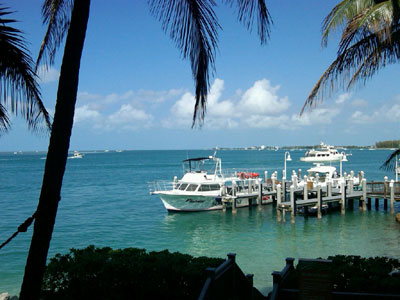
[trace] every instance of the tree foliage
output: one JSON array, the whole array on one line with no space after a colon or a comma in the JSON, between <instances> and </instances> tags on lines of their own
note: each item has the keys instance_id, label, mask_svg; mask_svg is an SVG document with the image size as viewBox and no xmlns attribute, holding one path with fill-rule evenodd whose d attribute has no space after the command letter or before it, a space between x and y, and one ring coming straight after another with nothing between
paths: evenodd
<instances>
[{"instance_id":1,"label":"tree foliage","mask_svg":"<svg viewBox=\"0 0 400 300\"><path fill-rule=\"evenodd\" d=\"M156 252L147 252L143 249L131 248L113 250L109 248L97 248L90 246L84 249L71 249L69 254L62 255L58 254L50 260L46 270L42 288L41 299L158 299L197 299L204 284L206 277L205 268L210 267L216 267L225 261L219 258L195 257L177 252L171 253L167 250Z\"/></svg>"},{"instance_id":2,"label":"tree foliage","mask_svg":"<svg viewBox=\"0 0 400 300\"><path fill-rule=\"evenodd\" d=\"M10 12L7 8L0 6L0 133L10 130L11 124L8 114L8 110L17 115L19 113L27 120L29 128L33 130L48 130L51 126L50 117L43 104L39 88L37 82L37 76L33 69L33 62L25 45L25 40L23 39L21 31L11 26L17 21L9 18Z\"/></svg>"},{"instance_id":3,"label":"tree foliage","mask_svg":"<svg viewBox=\"0 0 400 300\"><path fill-rule=\"evenodd\" d=\"M301 111L302 114L307 105L311 106L315 105L317 101L322 101L326 93L329 97L339 88L350 89L355 83L364 83L374 75L380 69L387 65L399 62L400 56L400 45L399 0L344 0L337 4L324 20L322 30L322 45L326 47L328 38L333 32L341 29L342 33L340 41L338 45L337 57L320 78L310 93Z\"/></svg>"}]
</instances>

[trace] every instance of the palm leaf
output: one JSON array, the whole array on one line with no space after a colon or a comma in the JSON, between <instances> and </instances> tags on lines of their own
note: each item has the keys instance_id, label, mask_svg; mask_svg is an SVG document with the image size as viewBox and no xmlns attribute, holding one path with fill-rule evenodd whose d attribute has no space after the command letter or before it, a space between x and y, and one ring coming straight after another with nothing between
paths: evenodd
<instances>
[{"instance_id":1,"label":"palm leaf","mask_svg":"<svg viewBox=\"0 0 400 300\"><path fill-rule=\"evenodd\" d=\"M63 41L69 27L70 22L70 18L73 6L73 0L45 0L42 7L43 24L47 24L47 29L43 40L39 52L36 63L36 70L42 60L46 61L45 66L52 65L54 62L56 52L59 47Z\"/></svg>"},{"instance_id":2,"label":"palm leaf","mask_svg":"<svg viewBox=\"0 0 400 300\"><path fill-rule=\"evenodd\" d=\"M7 111L4 106L0 103L0 134L5 132L9 130L10 126L11 126L10 121L8 117Z\"/></svg>"},{"instance_id":3,"label":"palm leaf","mask_svg":"<svg viewBox=\"0 0 400 300\"><path fill-rule=\"evenodd\" d=\"M400 148L399 148L389 155L389 156L386 160L382 165L380 168L385 170L388 171L393 171L394 169L397 172L395 169L395 165L397 157L400 156Z\"/></svg>"},{"instance_id":4,"label":"palm leaf","mask_svg":"<svg viewBox=\"0 0 400 300\"><path fill-rule=\"evenodd\" d=\"M380 69L384 67L388 64L392 64L398 62L400 58L400 29L399 25L391 25L391 32L387 34L388 26L381 26L379 30L373 32L363 26L359 31L350 29L344 35L342 39L342 45L337 57L320 78L310 93L301 110L300 115L304 112L305 107L309 105L311 107L324 98L326 92L330 97L338 87L342 87L348 90L357 82L365 83L370 78ZM347 37L352 44L348 46L349 41L344 41ZM354 18L362 17L360 14Z\"/></svg>"},{"instance_id":5,"label":"palm leaf","mask_svg":"<svg viewBox=\"0 0 400 300\"><path fill-rule=\"evenodd\" d=\"M192 127L197 123L201 126L205 115L207 98L209 87L209 73L215 71L215 56L217 45L218 36L217 31L220 27L213 10L215 3L214 1L198 0L183 0L179 1L169 0L150 0L151 13L162 22L163 28L166 32L169 31L171 37L176 43L181 52L184 59L189 58L191 63L192 75L195 81L195 107L193 117Z\"/></svg>"},{"instance_id":6,"label":"palm leaf","mask_svg":"<svg viewBox=\"0 0 400 300\"><path fill-rule=\"evenodd\" d=\"M262 44L266 43L270 37L270 28L273 23L271 17L267 8L264 0L236 0L238 8L238 21L245 25L250 32L255 22L257 23L257 32L260 38ZM234 0L227 0L226 2L230 3L232 7Z\"/></svg>"},{"instance_id":7,"label":"palm leaf","mask_svg":"<svg viewBox=\"0 0 400 300\"><path fill-rule=\"evenodd\" d=\"M0 102L2 102L2 117L7 116L7 112L6 107L10 109L12 113L16 114L20 113L27 120L29 128L35 131L44 129L41 124L45 123L48 130L51 126L50 118L45 108L41 99L41 95L36 81L37 77L32 68L33 62L26 48L20 31L10 26L8 26L16 21L4 17L11 13L5 7L0 7ZM3 131L7 130L10 124L8 118L0 122Z\"/></svg>"}]
</instances>

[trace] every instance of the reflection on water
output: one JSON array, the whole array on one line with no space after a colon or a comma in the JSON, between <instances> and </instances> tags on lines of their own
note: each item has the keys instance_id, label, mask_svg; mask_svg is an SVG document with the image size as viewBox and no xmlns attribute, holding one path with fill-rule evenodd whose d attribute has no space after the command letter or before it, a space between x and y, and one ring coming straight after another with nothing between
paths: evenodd
<instances>
[{"instance_id":1,"label":"reflection on water","mask_svg":"<svg viewBox=\"0 0 400 300\"><path fill-rule=\"evenodd\" d=\"M169 233L180 237L182 243L179 250L194 255L220 256L232 252L236 253L238 263L246 273L255 273L254 281L256 286L265 292L272 286L272 271L283 269L286 257L305 258L327 257L331 255L341 254L369 256L385 255L400 258L399 245L400 232L399 226L391 215L383 211L373 211L362 212L357 209L347 212L343 217L339 212L326 215L320 220L314 217L305 217L297 216L295 225L291 224L289 215L285 223L277 223L274 206L263 206L261 210L256 207L238 209L236 214L218 211L203 213L167 213L163 222L164 228Z\"/></svg>"}]
</instances>

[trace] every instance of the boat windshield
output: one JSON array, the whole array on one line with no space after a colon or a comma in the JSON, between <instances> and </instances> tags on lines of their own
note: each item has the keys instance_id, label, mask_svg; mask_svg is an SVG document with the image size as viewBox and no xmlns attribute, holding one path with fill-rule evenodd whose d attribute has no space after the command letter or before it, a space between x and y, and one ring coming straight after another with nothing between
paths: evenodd
<instances>
[{"instance_id":1,"label":"boat windshield","mask_svg":"<svg viewBox=\"0 0 400 300\"><path fill-rule=\"evenodd\" d=\"M202 184L199 189L199 191L215 191L220 189L220 185L218 184Z\"/></svg>"},{"instance_id":2,"label":"boat windshield","mask_svg":"<svg viewBox=\"0 0 400 300\"><path fill-rule=\"evenodd\" d=\"M319 181L324 182L326 178L329 178L329 173L327 172L315 172L311 171L313 172L308 172L308 176L310 177L314 177L315 179L316 175L317 173L319 177Z\"/></svg>"},{"instance_id":3,"label":"boat windshield","mask_svg":"<svg viewBox=\"0 0 400 300\"><path fill-rule=\"evenodd\" d=\"M199 173L201 172L205 172L208 174L214 174L217 169L220 173L220 159L210 156L212 157L203 157L187 159L183 161L183 170L184 174L190 172L195 172Z\"/></svg>"},{"instance_id":4,"label":"boat windshield","mask_svg":"<svg viewBox=\"0 0 400 300\"><path fill-rule=\"evenodd\" d=\"M196 184L189 184L189 185L186 190L187 191L195 191L197 189L198 185Z\"/></svg>"},{"instance_id":5,"label":"boat windshield","mask_svg":"<svg viewBox=\"0 0 400 300\"><path fill-rule=\"evenodd\" d=\"M176 188L180 190L185 190L188 185L189 184L183 183L178 187L180 188Z\"/></svg>"}]
</instances>

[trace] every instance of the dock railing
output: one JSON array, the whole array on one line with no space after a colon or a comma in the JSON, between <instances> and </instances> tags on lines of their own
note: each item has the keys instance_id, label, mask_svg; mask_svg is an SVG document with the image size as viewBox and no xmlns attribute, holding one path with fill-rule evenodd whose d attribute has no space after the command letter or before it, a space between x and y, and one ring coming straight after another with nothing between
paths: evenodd
<instances>
[{"instance_id":1,"label":"dock railing","mask_svg":"<svg viewBox=\"0 0 400 300\"><path fill-rule=\"evenodd\" d=\"M282 299L286 300L295 299L342 299L369 299L373 300L384 299L400 299L400 294L389 294L379 293L342 291L334 290L334 281L331 274L331 268L332 261L319 259L300 259L296 270L294 266L294 258L286 258L286 264L282 271L275 271L272 273L273 279L273 290L269 293L268 298L272 300ZM305 263L306 265L299 269L299 264ZM315 264L317 265L313 268L310 264Z\"/></svg>"},{"instance_id":2,"label":"dock railing","mask_svg":"<svg viewBox=\"0 0 400 300\"><path fill-rule=\"evenodd\" d=\"M148 186L150 194L151 194L157 191L165 191L172 190L176 182L169 180L160 180L158 181L148 182Z\"/></svg>"},{"instance_id":3,"label":"dock railing","mask_svg":"<svg viewBox=\"0 0 400 300\"><path fill-rule=\"evenodd\" d=\"M245 275L236 263L235 258L237 254L229 253L226 261L216 268L206 268L207 278L198 299L201 300L212 300L216 299L220 300L229 299L266 299L257 289L253 287L253 274Z\"/></svg>"}]
</instances>

